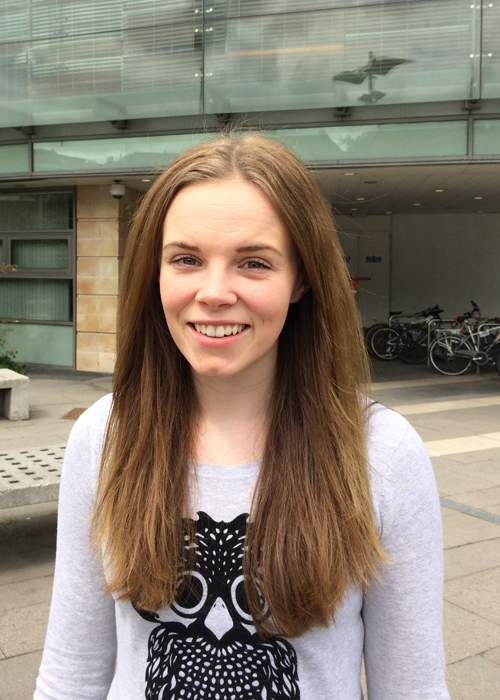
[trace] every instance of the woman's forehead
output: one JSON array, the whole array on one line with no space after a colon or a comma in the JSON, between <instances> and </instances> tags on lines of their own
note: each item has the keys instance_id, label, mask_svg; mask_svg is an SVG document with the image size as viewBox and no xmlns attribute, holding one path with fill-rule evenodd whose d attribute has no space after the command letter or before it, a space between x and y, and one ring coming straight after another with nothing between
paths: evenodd
<instances>
[{"instance_id":1,"label":"woman's forehead","mask_svg":"<svg viewBox=\"0 0 500 700\"><path fill-rule=\"evenodd\" d=\"M288 237L280 218L267 198L256 185L239 179L214 181L193 184L181 190L174 199L167 213L163 227L164 237L164 244L177 240L179 236L206 239L221 235L225 238L234 238L249 239L248 245L256 237L260 239L270 237L283 244Z\"/></svg>"}]
</instances>

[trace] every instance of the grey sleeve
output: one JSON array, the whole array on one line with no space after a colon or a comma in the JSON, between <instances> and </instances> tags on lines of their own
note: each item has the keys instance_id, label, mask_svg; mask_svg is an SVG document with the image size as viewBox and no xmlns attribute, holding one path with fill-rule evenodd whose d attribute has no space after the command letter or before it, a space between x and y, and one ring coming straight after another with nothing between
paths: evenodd
<instances>
[{"instance_id":1,"label":"grey sleeve","mask_svg":"<svg viewBox=\"0 0 500 700\"><path fill-rule=\"evenodd\" d=\"M33 700L104 700L113 676L116 647L114 601L112 597L103 593L104 577L100 558L95 556L90 543L90 521L93 498L92 475L95 471L96 450L91 448L95 441L95 431L91 430L88 417L84 414L74 427L67 445L61 480L58 513L56 564L50 614L42 659Z\"/></svg>"},{"instance_id":2,"label":"grey sleeve","mask_svg":"<svg viewBox=\"0 0 500 700\"><path fill-rule=\"evenodd\" d=\"M442 624L443 578L442 541L442 526L439 500L432 466L421 440L412 427L408 426L402 440L391 457L387 459L382 479L379 505L381 538L388 560L380 582L373 582L365 596L362 613L365 629L364 655L369 700L449 700L445 677Z\"/></svg>"}]
</instances>

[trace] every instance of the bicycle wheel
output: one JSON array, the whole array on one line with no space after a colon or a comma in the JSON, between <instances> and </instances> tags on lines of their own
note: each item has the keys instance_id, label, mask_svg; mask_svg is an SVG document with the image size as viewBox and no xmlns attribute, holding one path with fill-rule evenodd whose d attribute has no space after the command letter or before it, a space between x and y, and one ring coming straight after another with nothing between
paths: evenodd
<instances>
[{"instance_id":1,"label":"bicycle wheel","mask_svg":"<svg viewBox=\"0 0 500 700\"><path fill-rule=\"evenodd\" d=\"M433 341L429 349L429 358L432 365L439 373L446 375L455 376L464 374L469 371L472 365L472 361L473 349L469 343L459 336L451 335L442 335Z\"/></svg>"},{"instance_id":2,"label":"bicycle wheel","mask_svg":"<svg viewBox=\"0 0 500 700\"><path fill-rule=\"evenodd\" d=\"M371 348L371 338L374 332L379 329L387 327L385 323L375 323L366 329L364 333L365 345L367 350L369 354L373 356L373 352Z\"/></svg>"},{"instance_id":3,"label":"bicycle wheel","mask_svg":"<svg viewBox=\"0 0 500 700\"><path fill-rule=\"evenodd\" d=\"M394 329L387 327L376 329L370 339L371 354L376 358L387 361L397 359L403 347L403 340L400 333Z\"/></svg>"}]
</instances>

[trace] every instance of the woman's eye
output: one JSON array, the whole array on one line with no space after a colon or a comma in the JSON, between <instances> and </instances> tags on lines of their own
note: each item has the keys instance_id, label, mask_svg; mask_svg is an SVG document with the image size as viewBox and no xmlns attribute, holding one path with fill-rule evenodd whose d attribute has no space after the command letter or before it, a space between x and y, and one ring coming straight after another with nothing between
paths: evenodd
<instances>
[{"instance_id":1,"label":"woman's eye","mask_svg":"<svg viewBox=\"0 0 500 700\"><path fill-rule=\"evenodd\" d=\"M261 260L256 259L252 259L244 262L243 265L247 267L247 269L258 270L262 269L266 270L270 269L270 265Z\"/></svg>"},{"instance_id":2,"label":"woman's eye","mask_svg":"<svg viewBox=\"0 0 500 700\"><path fill-rule=\"evenodd\" d=\"M171 260L172 264L177 264L189 266L193 266L198 264L198 263L197 259L191 256L181 256L174 258L172 261Z\"/></svg>"}]
</instances>

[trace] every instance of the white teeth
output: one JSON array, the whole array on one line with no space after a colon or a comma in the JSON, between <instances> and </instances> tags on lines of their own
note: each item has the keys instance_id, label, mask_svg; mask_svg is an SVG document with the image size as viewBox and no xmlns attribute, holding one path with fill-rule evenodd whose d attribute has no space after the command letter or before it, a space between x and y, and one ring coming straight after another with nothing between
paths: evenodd
<instances>
[{"instance_id":1,"label":"white teeth","mask_svg":"<svg viewBox=\"0 0 500 700\"><path fill-rule=\"evenodd\" d=\"M199 324L194 324L196 330L201 333L209 337L222 337L226 336L235 335L243 331L245 327L244 325L240 324L235 325L219 326Z\"/></svg>"}]
</instances>

